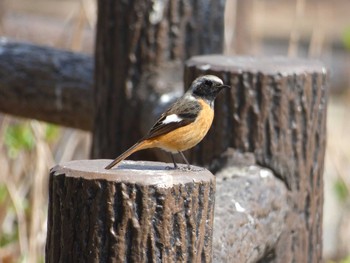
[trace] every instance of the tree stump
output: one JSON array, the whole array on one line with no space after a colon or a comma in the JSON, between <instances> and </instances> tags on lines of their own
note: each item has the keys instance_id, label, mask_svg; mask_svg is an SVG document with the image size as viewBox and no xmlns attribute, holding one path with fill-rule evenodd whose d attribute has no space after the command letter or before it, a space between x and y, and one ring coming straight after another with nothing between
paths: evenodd
<instances>
[{"instance_id":1,"label":"tree stump","mask_svg":"<svg viewBox=\"0 0 350 263\"><path fill-rule=\"evenodd\" d=\"M286 184L290 194L289 203L293 210L286 221L289 225L289 231L282 236L280 241L282 248L276 248L275 254L281 253L277 256L280 262L320 262L322 254L323 167L326 142L326 110L328 80L327 71L323 65L317 61L302 59L290 59L281 57L269 58L236 57L231 56L210 55L194 57L187 62L185 70L185 84L186 88L198 76L204 74L214 74L222 78L225 83L232 86L231 90L218 96L215 106L215 116L213 125L203 142L193 149L190 154L190 160L194 163L208 166L214 172L226 165L222 154L229 148L233 148L237 151L245 153L249 152L253 154L258 164L269 169Z\"/></svg>"},{"instance_id":2,"label":"tree stump","mask_svg":"<svg viewBox=\"0 0 350 263\"><path fill-rule=\"evenodd\" d=\"M110 160L85 160L70 162L54 167L50 173L48 229L46 248L46 262L212 262L212 236L215 190L215 178L207 169L192 166L192 171L167 169L166 164L154 162L142 162L124 161L116 169L108 170L103 169Z\"/></svg>"}]
</instances>

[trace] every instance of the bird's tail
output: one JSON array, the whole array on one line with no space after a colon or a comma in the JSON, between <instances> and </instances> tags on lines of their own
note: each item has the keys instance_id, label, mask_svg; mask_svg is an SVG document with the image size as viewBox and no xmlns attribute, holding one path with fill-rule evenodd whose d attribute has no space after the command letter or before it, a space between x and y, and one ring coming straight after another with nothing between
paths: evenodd
<instances>
[{"instance_id":1,"label":"bird's tail","mask_svg":"<svg viewBox=\"0 0 350 263\"><path fill-rule=\"evenodd\" d=\"M149 140L145 140L138 142L132 146L127 150L124 152L109 164L104 168L106 169L110 169L117 164L128 157L135 152L137 152L137 151L153 147L153 143L148 141Z\"/></svg>"}]
</instances>

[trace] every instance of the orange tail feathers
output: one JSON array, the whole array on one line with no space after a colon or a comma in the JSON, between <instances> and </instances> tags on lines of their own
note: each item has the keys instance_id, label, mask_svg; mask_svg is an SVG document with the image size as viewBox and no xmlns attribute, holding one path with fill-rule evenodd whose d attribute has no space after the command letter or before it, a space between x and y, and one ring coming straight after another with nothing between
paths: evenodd
<instances>
[{"instance_id":1,"label":"orange tail feathers","mask_svg":"<svg viewBox=\"0 0 350 263\"><path fill-rule=\"evenodd\" d=\"M110 169L117 164L128 157L132 154L136 152L144 149L151 148L153 147L153 143L148 141L149 140L145 140L137 143L132 146L127 150L124 152L109 164L104 168L106 169Z\"/></svg>"}]
</instances>

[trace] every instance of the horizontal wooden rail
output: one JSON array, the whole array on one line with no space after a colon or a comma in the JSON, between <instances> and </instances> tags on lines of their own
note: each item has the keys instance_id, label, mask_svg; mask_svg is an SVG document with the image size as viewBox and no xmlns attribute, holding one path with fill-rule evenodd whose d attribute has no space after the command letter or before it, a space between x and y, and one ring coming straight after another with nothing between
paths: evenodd
<instances>
[{"instance_id":1,"label":"horizontal wooden rail","mask_svg":"<svg viewBox=\"0 0 350 263\"><path fill-rule=\"evenodd\" d=\"M32 44L12 42L2 38L0 42L0 111L9 114L24 117L37 119L75 128L86 130L91 130L93 120L94 106L92 102L92 95L94 71L94 65L93 60L90 56L52 48L33 45Z\"/></svg>"},{"instance_id":2,"label":"horizontal wooden rail","mask_svg":"<svg viewBox=\"0 0 350 263\"><path fill-rule=\"evenodd\" d=\"M32 118L74 128L91 131L92 129L95 106L93 102L94 61L91 56L53 48L24 43L15 42L4 39L0 40L0 112L27 118ZM170 88L158 88L157 85L147 90L147 94L141 94L139 99L143 102L142 121L140 127L145 133L150 127L150 123L178 96L182 93L182 85L174 81L175 85ZM163 67L163 74L174 70Z\"/></svg>"}]
</instances>

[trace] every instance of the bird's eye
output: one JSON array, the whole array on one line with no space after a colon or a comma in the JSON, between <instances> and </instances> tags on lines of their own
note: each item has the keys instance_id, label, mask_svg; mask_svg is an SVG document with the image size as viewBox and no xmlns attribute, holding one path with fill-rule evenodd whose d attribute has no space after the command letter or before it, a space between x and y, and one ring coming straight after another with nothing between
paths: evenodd
<instances>
[{"instance_id":1,"label":"bird's eye","mask_svg":"<svg viewBox=\"0 0 350 263\"><path fill-rule=\"evenodd\" d=\"M212 84L212 81L208 80L205 80L205 85L210 86L212 86L213 82Z\"/></svg>"}]
</instances>

